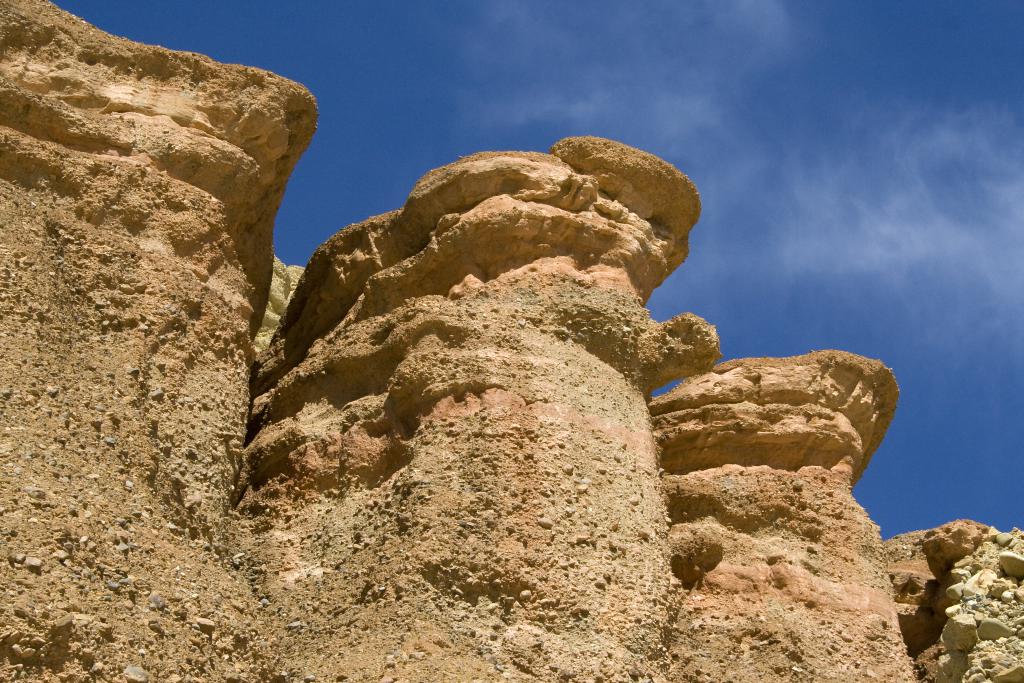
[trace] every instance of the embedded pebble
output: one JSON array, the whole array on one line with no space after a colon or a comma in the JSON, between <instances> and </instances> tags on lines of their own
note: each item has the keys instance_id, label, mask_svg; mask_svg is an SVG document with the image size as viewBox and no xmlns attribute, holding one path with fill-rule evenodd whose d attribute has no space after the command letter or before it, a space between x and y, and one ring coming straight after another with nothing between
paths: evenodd
<instances>
[{"instance_id":1,"label":"embedded pebble","mask_svg":"<svg viewBox=\"0 0 1024 683\"><path fill-rule=\"evenodd\" d=\"M1024 537L1017 529L1005 534L993 532L973 553L957 561L958 568L949 571L950 576L960 581L947 589L946 596L956 603L945 610L948 619L942 633L942 642L950 652L960 650L965 656L962 680L968 683L1024 683L1024 678L1017 680L1018 672L1012 668L1024 659L1024 591L1018 573L1024 574L1024 558L1019 551L1024 550ZM957 656L945 655L940 660L940 668L954 665ZM1024 677L1024 667L1018 674Z\"/></svg>"},{"instance_id":2,"label":"embedded pebble","mask_svg":"<svg viewBox=\"0 0 1024 683\"><path fill-rule=\"evenodd\" d=\"M1024 683L1024 664L1016 664L996 672L992 680L996 683Z\"/></svg>"},{"instance_id":3,"label":"embedded pebble","mask_svg":"<svg viewBox=\"0 0 1024 683\"><path fill-rule=\"evenodd\" d=\"M968 651L978 642L977 622L971 614L958 614L948 620L942 632L942 642L949 650Z\"/></svg>"},{"instance_id":4,"label":"embedded pebble","mask_svg":"<svg viewBox=\"0 0 1024 683\"><path fill-rule=\"evenodd\" d=\"M128 666L123 670L125 680L131 683L147 683L150 679L148 672L138 666Z\"/></svg>"},{"instance_id":5,"label":"embedded pebble","mask_svg":"<svg viewBox=\"0 0 1024 683\"><path fill-rule=\"evenodd\" d=\"M196 618L194 623L199 630L204 634L211 635L215 631L216 625L212 620L204 618Z\"/></svg>"}]
</instances>

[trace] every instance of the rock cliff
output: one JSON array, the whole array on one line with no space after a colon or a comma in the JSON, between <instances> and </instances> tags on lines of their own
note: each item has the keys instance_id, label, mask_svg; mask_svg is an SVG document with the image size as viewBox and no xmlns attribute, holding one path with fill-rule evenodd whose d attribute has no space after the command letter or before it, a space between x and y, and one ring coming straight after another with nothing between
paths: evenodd
<instances>
[{"instance_id":1,"label":"rock cliff","mask_svg":"<svg viewBox=\"0 0 1024 683\"><path fill-rule=\"evenodd\" d=\"M574 136L548 151L474 154L422 176L401 208L343 229L316 250L302 274L272 258L271 227L288 175L314 132L315 102L302 87L268 73L112 37L40 0L0 0L0 556L0 679L34 681L687 681L1022 681L1024 536L964 521L883 541L851 492L893 419L898 391L891 371L880 362L837 351L721 362L716 329L693 313L656 323L644 307L649 294L688 256L688 235L700 215L699 195L685 174L652 155L609 140ZM679 379L678 386L652 400L653 390Z\"/></svg>"},{"instance_id":2,"label":"rock cliff","mask_svg":"<svg viewBox=\"0 0 1024 683\"><path fill-rule=\"evenodd\" d=\"M492 153L470 156L420 179L402 210L345 230L367 246L339 253L331 242L317 252L296 296L270 354L299 338L305 356L286 371L288 357L272 359L254 382L265 391L254 398L244 508L253 516L261 562L275 568L260 589L287 608L283 620L303 615L292 640L295 656L321 647L314 666L318 675L343 673L354 679L454 680L510 674L543 680L656 676L669 603L665 523L645 397L656 385L709 368L718 355L714 328L688 313L664 324L652 322L641 303L679 258L697 211L696 193L684 175L652 156L610 141L579 137L557 143L550 154ZM319 308L308 296L320 272L349 287L350 309ZM378 250L381 228L390 242Z\"/></svg>"},{"instance_id":3,"label":"rock cliff","mask_svg":"<svg viewBox=\"0 0 1024 683\"><path fill-rule=\"evenodd\" d=\"M895 590L902 629L909 653L914 659L920 680L943 683L995 681L1001 683L1024 681L1024 640L1024 537L1019 530L1004 532L968 520L959 520L931 530L900 535L886 542L890 576Z\"/></svg>"},{"instance_id":4,"label":"rock cliff","mask_svg":"<svg viewBox=\"0 0 1024 683\"><path fill-rule=\"evenodd\" d=\"M0 416L0 536L4 542L0 581L5 593L0 621L0 679L52 680L221 679L244 672L252 680L269 677L274 656L259 620L259 605L244 575L234 567L233 490L240 468L248 404L248 366L270 279L272 222L290 170L313 134L316 107L308 91L273 74L114 38L40 0L0 1L0 265Z\"/></svg>"}]
</instances>

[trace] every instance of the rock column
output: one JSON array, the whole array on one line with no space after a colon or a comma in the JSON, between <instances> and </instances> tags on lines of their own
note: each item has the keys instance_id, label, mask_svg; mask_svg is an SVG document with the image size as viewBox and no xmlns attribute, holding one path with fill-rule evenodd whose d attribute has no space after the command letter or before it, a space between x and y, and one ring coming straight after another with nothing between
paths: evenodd
<instances>
[{"instance_id":1,"label":"rock column","mask_svg":"<svg viewBox=\"0 0 1024 683\"><path fill-rule=\"evenodd\" d=\"M665 655L663 635L668 616L667 530L645 395L670 378L703 371L717 358L717 339L711 326L688 314L662 325L651 321L642 304L651 290L685 255L685 237L696 218L696 193L682 174L655 157L609 141L578 137L555 145L552 155L513 153L477 154L429 174L417 184L401 214L347 229L365 232L367 245L379 244L381 225L422 247L391 265L372 247L354 262L379 261L380 269L342 270L339 281L360 282L360 293L341 321L308 345L308 353L255 403L249 492L242 504L262 527L266 564L283 570L267 579L266 591L297 635L288 656L304 660L314 673L341 673L353 680L489 680L499 677L534 680L609 680L656 675ZM297 321L291 312L272 350L286 348L288 331L323 326ZM297 306L310 301L311 280L296 293ZM281 360L263 362L280 374Z\"/></svg>"},{"instance_id":2,"label":"rock column","mask_svg":"<svg viewBox=\"0 0 1024 683\"><path fill-rule=\"evenodd\" d=\"M818 352L786 359L744 359L718 365L713 372L691 378L650 405L666 475L665 493L671 524L669 543L678 599L671 646L671 681L910 681L914 678L901 636L878 531L849 491L883 436L895 408L897 388L890 372L879 363L841 352Z\"/></svg>"}]
</instances>

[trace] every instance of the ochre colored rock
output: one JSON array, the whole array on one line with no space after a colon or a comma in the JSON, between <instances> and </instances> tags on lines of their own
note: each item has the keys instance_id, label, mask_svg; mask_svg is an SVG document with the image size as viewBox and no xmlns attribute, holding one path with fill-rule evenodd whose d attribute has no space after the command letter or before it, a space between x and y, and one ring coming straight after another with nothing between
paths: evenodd
<instances>
[{"instance_id":1,"label":"ochre colored rock","mask_svg":"<svg viewBox=\"0 0 1024 683\"><path fill-rule=\"evenodd\" d=\"M922 541L928 532L920 531L900 535L887 540L884 545L889 576L895 595L901 632L909 654L920 670L928 668L924 661L932 662L930 669L937 667L937 657L932 649L937 644L946 620L944 610L949 604L944 595L944 576L936 578L929 568L922 546ZM933 680L925 677L921 680Z\"/></svg>"},{"instance_id":2,"label":"ochre colored rock","mask_svg":"<svg viewBox=\"0 0 1024 683\"><path fill-rule=\"evenodd\" d=\"M989 526L970 520L956 520L926 532L921 544L922 550L927 560L928 565L934 575L941 578L957 561L971 554L985 539L989 531Z\"/></svg>"},{"instance_id":3,"label":"ochre colored rock","mask_svg":"<svg viewBox=\"0 0 1024 683\"><path fill-rule=\"evenodd\" d=\"M901 631L909 654L913 659L921 681L935 681L938 674L939 659L946 651L940 637L947 620L946 609L957 603L957 599L951 598L950 589L962 584L960 577L950 574L953 563L972 552L988 533L988 526L967 520L958 520L934 529L912 532L893 537L885 542L889 576L895 593Z\"/></svg>"},{"instance_id":4,"label":"ochre colored rock","mask_svg":"<svg viewBox=\"0 0 1024 683\"><path fill-rule=\"evenodd\" d=\"M708 680L828 680L912 680L884 567L881 544L876 528L850 495L845 475L812 466L796 473L764 466L726 466L665 478L665 492L671 523L669 538L672 566L678 582L676 597L678 609L668 648L674 665L668 680L689 680L687 672L702 671ZM703 566L693 571L692 547L702 547Z\"/></svg>"},{"instance_id":5,"label":"ochre colored rock","mask_svg":"<svg viewBox=\"0 0 1024 683\"><path fill-rule=\"evenodd\" d=\"M0 586L12 589L0 610L0 679L21 670L20 680L82 680L140 670L156 681L187 676L221 680L237 666L252 681L278 670L274 651L259 633L258 604L243 575L229 568L231 498L244 436L252 333L259 322L270 279L272 222L290 170L313 133L316 107L304 88L266 72L114 38L40 0L6 0L0 4L0 377L0 527L15 562L0 562ZM227 663L211 643L192 645L193 631L176 613L201 617L230 614L217 637L251 644ZM166 597L166 611L143 613L150 592Z\"/></svg>"},{"instance_id":6,"label":"ochre colored rock","mask_svg":"<svg viewBox=\"0 0 1024 683\"><path fill-rule=\"evenodd\" d=\"M681 473L729 464L748 465L766 464L778 469L795 470L809 465L848 471L856 482L877 447L894 414L898 390L891 372L880 362L839 351L822 351L788 358L741 359L720 364L707 374L693 377L650 403L662 451L662 465L667 471Z\"/></svg>"},{"instance_id":7,"label":"ochre colored rock","mask_svg":"<svg viewBox=\"0 0 1024 683\"><path fill-rule=\"evenodd\" d=\"M595 138L571 138L552 147L556 156L521 152L481 152L426 174L413 188L403 208L343 229L314 252L276 338L254 374L254 394L261 394L303 358L312 343L339 323L368 289L362 307L389 307L410 297L461 291L506 271L527 266L535 261L575 260L573 266L598 285L608 278L627 280L620 285L643 299L685 258L688 233L699 215L699 198L691 182L675 168L651 155L612 141ZM575 151L577 144L600 145L609 152L597 178L583 174L556 155ZM526 212L506 230L492 230L485 217L526 208ZM684 375L667 360L665 368L648 367L662 384ZM441 237L459 216L470 209L469 221L453 235ZM652 187L652 195L633 188L629 181L637 181L639 168ZM674 324L687 326L687 317ZM610 198L622 192L621 202ZM358 315L377 314L368 310Z\"/></svg>"},{"instance_id":8,"label":"ochre colored rock","mask_svg":"<svg viewBox=\"0 0 1024 683\"><path fill-rule=\"evenodd\" d=\"M722 363L715 328L692 313L655 323L643 305L652 292L685 258L701 200L687 176L654 155L594 136L562 139L547 152L484 152L424 174L400 209L347 227L318 248L304 270L273 261L271 231L288 175L314 132L315 104L303 87L265 72L114 38L40 0L7 0L0 5L0 340L0 521L6 561L0 563L0 671L18 680L317 681L901 681L920 680L960 681L964 673L1009 682L1020 680L1023 536L963 521L881 542L877 529L850 494L893 417L898 391L891 372L879 362L836 351ZM652 389L685 378L680 386L652 401Z\"/></svg>"},{"instance_id":9,"label":"ochre colored rock","mask_svg":"<svg viewBox=\"0 0 1024 683\"><path fill-rule=\"evenodd\" d=\"M1024 663L1012 664L998 671L993 679L994 683L1024 683Z\"/></svg>"},{"instance_id":10,"label":"ochre colored rock","mask_svg":"<svg viewBox=\"0 0 1024 683\"><path fill-rule=\"evenodd\" d=\"M661 325L652 321L641 303L663 276L676 234L632 211L650 200L638 186L624 205L603 193L602 186L653 157L608 141L618 154L596 178L553 156L533 153L476 154L423 176L402 210L347 229L314 255L273 346L254 386L268 389L254 400L245 508L267 529L254 544L266 566L277 568L259 589L290 614L308 614L308 628L295 634L288 648L317 674L419 680L489 679L504 670L524 672L533 681L658 674L668 610L666 529L645 395L664 381L707 370L719 355L713 327L690 314ZM679 172L665 165L665 184L690 189ZM329 614L316 611L325 592L333 596ZM328 307L317 286L335 292ZM319 538L315 544L293 545L300 537ZM304 350L287 356L289 342Z\"/></svg>"},{"instance_id":11,"label":"ochre colored rock","mask_svg":"<svg viewBox=\"0 0 1024 683\"><path fill-rule=\"evenodd\" d=\"M668 645L672 663L669 680L689 680L694 670L715 681L807 680L812 681L911 680L913 676L887 574L887 564L878 530L849 492L892 418L897 390L891 374L881 363L841 352L829 351L782 359L744 359L722 364L709 373L694 376L649 404L666 478L664 491L670 522L671 565L677 580L677 610Z\"/></svg>"}]
</instances>

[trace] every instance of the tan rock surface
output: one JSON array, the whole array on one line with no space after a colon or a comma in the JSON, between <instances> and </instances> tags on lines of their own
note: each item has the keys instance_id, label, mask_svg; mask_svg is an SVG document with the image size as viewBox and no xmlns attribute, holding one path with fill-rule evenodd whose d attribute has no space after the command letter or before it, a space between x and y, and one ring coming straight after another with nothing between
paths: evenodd
<instances>
[{"instance_id":1,"label":"tan rock surface","mask_svg":"<svg viewBox=\"0 0 1024 683\"><path fill-rule=\"evenodd\" d=\"M750 465L768 464L779 469L795 470L811 465L850 472L854 481L859 478L893 418L898 390L892 374L882 363L840 351L824 351L788 358L743 359L719 364L712 372L691 379L651 403L651 412L656 418L664 469L680 473L727 464Z\"/></svg>"},{"instance_id":2,"label":"tan rock surface","mask_svg":"<svg viewBox=\"0 0 1024 683\"><path fill-rule=\"evenodd\" d=\"M49 681L723 681L910 681L910 649L922 675L945 681L1019 681L1024 597L1024 539L961 521L883 543L850 492L894 415L897 385L883 364L839 351L713 364L719 355L715 328L691 313L657 324L643 306L651 292L684 260L701 201L684 174L650 154L598 137L567 138L543 153L487 151L426 173L400 209L343 229L318 249L303 273L273 262L270 231L288 174L313 133L316 106L303 88L271 74L111 37L41 0L4 0L0 5L0 363L0 680ZM683 377L683 385L648 403L652 389Z\"/></svg>"},{"instance_id":3,"label":"tan rock surface","mask_svg":"<svg viewBox=\"0 0 1024 683\"><path fill-rule=\"evenodd\" d=\"M1020 665L1024 660L1024 533L1017 529L1005 533L989 528L977 544L977 524L961 521L935 530L933 547L940 548L946 558L951 552L956 555L974 545L973 549L955 560L950 573L957 582L949 589L952 605L947 612L950 616L943 629L941 640L943 646L935 679L939 683L961 683L1011 682L1021 679Z\"/></svg>"},{"instance_id":4,"label":"tan rock surface","mask_svg":"<svg viewBox=\"0 0 1024 683\"><path fill-rule=\"evenodd\" d=\"M927 559L921 545L926 532L920 531L900 535L887 540L884 545L887 558L889 575L895 594L901 632L909 654L913 659L920 680L934 681L941 649L939 639L946 617L943 611L948 604L943 596L945 588L928 567Z\"/></svg>"},{"instance_id":5,"label":"tan rock surface","mask_svg":"<svg viewBox=\"0 0 1024 683\"><path fill-rule=\"evenodd\" d=\"M660 277L667 276L664 231L603 192L603 184L553 156L530 153L476 154L424 176L402 210L348 229L315 254L271 353L300 337L306 357L277 381L254 381L271 389L254 400L249 493L243 503L261 532L257 544L265 565L279 568L261 589L286 608L282 620L302 619L287 655L305 658L318 675L343 673L353 680L462 680L510 675L532 681L659 675L669 582L665 552L666 529L645 396L658 383L708 368L718 355L713 327L689 314L664 324L653 323L641 303ZM349 311L319 307L313 281L348 293ZM424 246L404 258L387 242L432 225ZM650 155L606 141L626 170ZM349 230L367 257L336 248ZM662 182L693 192L675 169ZM637 191L628 200L646 208L649 198ZM618 183L613 161L601 177ZM323 594L333 595L329 612L320 611Z\"/></svg>"},{"instance_id":6,"label":"tan rock surface","mask_svg":"<svg viewBox=\"0 0 1024 683\"><path fill-rule=\"evenodd\" d=\"M268 677L276 661L246 577L232 568L231 491L238 472L248 404L247 375L253 332L265 299L271 266L270 240L273 220L288 174L313 132L315 109L311 96L298 85L256 69L220 65L205 57L137 44L108 35L40 0L6 0L0 4L0 346L0 538L5 561L0 561L0 680L121 680L126 667L136 667L155 681L179 676L218 681L240 669L250 680Z\"/></svg>"},{"instance_id":7,"label":"tan rock surface","mask_svg":"<svg viewBox=\"0 0 1024 683\"><path fill-rule=\"evenodd\" d=\"M743 359L717 365L712 372L692 377L649 404L661 455L670 528L671 565L677 582L675 618L670 638L671 681L824 681L913 680L913 674L903 645L879 532L850 493L853 478L859 475L891 420L897 391L891 373L880 363L845 353L829 351L782 359Z\"/></svg>"},{"instance_id":8,"label":"tan rock surface","mask_svg":"<svg viewBox=\"0 0 1024 683\"><path fill-rule=\"evenodd\" d=\"M939 637L947 620L946 609L959 600L946 592L961 580L949 572L955 563L973 552L990 533L988 526L968 520L957 520L933 529L913 532L896 536L884 542L889 574L895 593L901 631L909 654L914 660L919 680L932 682L936 680L940 658L946 651Z\"/></svg>"}]
</instances>

